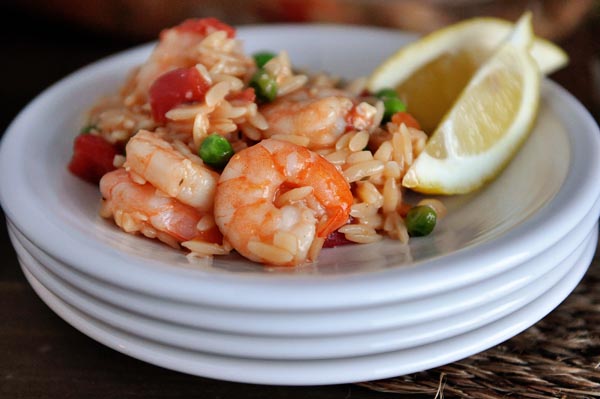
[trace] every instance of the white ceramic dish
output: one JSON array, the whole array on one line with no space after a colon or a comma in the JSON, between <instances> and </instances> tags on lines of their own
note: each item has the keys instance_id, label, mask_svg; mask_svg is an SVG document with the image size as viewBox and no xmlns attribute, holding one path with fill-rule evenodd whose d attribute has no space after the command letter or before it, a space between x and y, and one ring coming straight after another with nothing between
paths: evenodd
<instances>
[{"instance_id":1,"label":"white ceramic dish","mask_svg":"<svg viewBox=\"0 0 600 399\"><path fill-rule=\"evenodd\" d=\"M563 262L586 237L593 221L591 217L551 248L526 262L502 274L463 288L424 298L405 302L396 302L379 306L332 311L296 312L260 312L256 311L214 308L207 306L170 301L160 297L144 295L124 290L81 273L46 254L30 242L9 223L9 230L30 254L49 271L84 294L125 312L137 314L171 324L236 334L299 337L330 335L336 336L363 333L372 333L404 327L414 330L415 325L425 328L423 324L434 320L447 319L474 310L482 305L494 303L532 283ZM439 328L430 331L429 338L440 332ZM453 330L453 326L448 325L446 330ZM417 337L408 335L407 339Z\"/></svg>"},{"instance_id":2,"label":"white ceramic dish","mask_svg":"<svg viewBox=\"0 0 600 399\"><path fill-rule=\"evenodd\" d=\"M595 251L596 235L580 260L560 282L537 299L521 309L497 321L483 327L449 339L400 351L351 358L295 361L251 359L221 356L180 349L141 338L124 332L96 320L66 304L45 288L24 268L24 273L39 296L60 316L85 334L118 351L147 362L171 369L201 376L240 382L281 385L314 385L357 382L391 377L419 371L455 361L491 347L520 332L536 322L557 306L572 291L586 271Z\"/></svg>"},{"instance_id":3,"label":"white ceramic dish","mask_svg":"<svg viewBox=\"0 0 600 399\"><path fill-rule=\"evenodd\" d=\"M558 265L549 264L550 271L519 290L486 304L456 315L440 318L430 322L363 334L319 336L315 337L261 336L231 334L210 330L184 327L131 313L97 300L61 279L50 271L22 246L20 241L13 236L13 243L22 265L51 292L67 304L102 323L139 337L182 349L221 355L247 358L303 360L308 359L326 359L370 355L410 348L442 340L470 331L499 319L527 305L552 287L570 271L582 258L586 249L591 246L595 248L598 225L585 232L587 237L564 259L556 260ZM337 323L337 315L331 315L332 322ZM485 295L483 290L479 295Z\"/></svg>"},{"instance_id":4,"label":"white ceramic dish","mask_svg":"<svg viewBox=\"0 0 600 399\"><path fill-rule=\"evenodd\" d=\"M343 247L324 251L317 264L292 270L268 270L234 256L215 261L214 266L192 269L182 254L150 241L124 234L97 216L98 193L96 188L77 180L66 171L65 165L70 156L72 139L81 123L81 116L98 95L114 90L131 67L141 62L149 53L151 47L145 46L113 56L83 69L45 91L20 114L5 134L0 152L0 199L7 215L27 238L46 252L85 273L128 290L189 302L223 307L299 311L372 306L396 301L420 298L466 286L509 270L553 245L582 221L600 194L600 135L592 118L572 96L552 82L544 81L539 119L529 140L509 167L495 182L473 195L446 199L450 214L431 237L413 240L408 247L389 240L366 246ZM363 75L412 37L399 32L375 29L325 26L296 26L246 27L239 32L249 52L259 49L288 49L294 64L330 71L349 78Z\"/></svg>"}]
</instances>

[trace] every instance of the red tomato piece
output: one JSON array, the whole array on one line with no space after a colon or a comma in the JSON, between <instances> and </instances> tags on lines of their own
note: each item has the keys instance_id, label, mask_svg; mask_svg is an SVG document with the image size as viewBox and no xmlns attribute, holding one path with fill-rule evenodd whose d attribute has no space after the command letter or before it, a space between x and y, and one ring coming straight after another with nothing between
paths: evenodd
<instances>
[{"instance_id":1,"label":"red tomato piece","mask_svg":"<svg viewBox=\"0 0 600 399\"><path fill-rule=\"evenodd\" d=\"M410 127L421 130L421 127L418 121L410 114L406 112L398 112L393 115L392 116L391 121L399 126L402 122L403 123L408 127Z\"/></svg>"},{"instance_id":2,"label":"red tomato piece","mask_svg":"<svg viewBox=\"0 0 600 399\"><path fill-rule=\"evenodd\" d=\"M113 162L114 157L118 154L117 148L99 136L87 134L77 136L74 142L74 149L72 158L67 168L75 175L89 182L97 184L103 175L115 169Z\"/></svg>"},{"instance_id":3,"label":"red tomato piece","mask_svg":"<svg viewBox=\"0 0 600 399\"><path fill-rule=\"evenodd\" d=\"M223 236L217 226L215 226L205 231L199 231L197 235L193 238L206 242L214 243L222 245L223 241Z\"/></svg>"},{"instance_id":4,"label":"red tomato piece","mask_svg":"<svg viewBox=\"0 0 600 399\"><path fill-rule=\"evenodd\" d=\"M180 104L189 102L202 101L209 86L208 82L202 77L195 67L189 68L180 68L172 70L161 75L154 81L149 90L150 104L151 106L153 119L157 122L164 123L166 120L165 114L171 109Z\"/></svg>"},{"instance_id":5,"label":"red tomato piece","mask_svg":"<svg viewBox=\"0 0 600 399\"><path fill-rule=\"evenodd\" d=\"M236 32L234 28L227 24L226 24L215 18L203 18L201 19L188 19L183 22L179 25L173 28L180 31L196 33L205 36L214 31L221 30L226 32L228 37L231 38L235 37Z\"/></svg>"},{"instance_id":6,"label":"red tomato piece","mask_svg":"<svg viewBox=\"0 0 600 399\"><path fill-rule=\"evenodd\" d=\"M403 203L400 205L399 214L404 218L406 217L408 212L413 206L409 204L405 203Z\"/></svg>"},{"instance_id":7,"label":"red tomato piece","mask_svg":"<svg viewBox=\"0 0 600 399\"><path fill-rule=\"evenodd\" d=\"M330 248L345 245L351 244L355 244L355 242L350 241L345 238L345 235L337 230L336 230L329 234L324 243L322 248ZM352 223L355 219L350 215L346 224Z\"/></svg>"},{"instance_id":8,"label":"red tomato piece","mask_svg":"<svg viewBox=\"0 0 600 399\"><path fill-rule=\"evenodd\" d=\"M256 98L256 96L254 88L250 87L240 92L234 93L227 96L227 100L230 101L240 100L242 101L255 102Z\"/></svg>"},{"instance_id":9,"label":"red tomato piece","mask_svg":"<svg viewBox=\"0 0 600 399\"><path fill-rule=\"evenodd\" d=\"M323 245L323 248L330 248L345 245L351 244L355 244L355 243L346 239L344 234L336 230L329 235L325 241Z\"/></svg>"}]
</instances>

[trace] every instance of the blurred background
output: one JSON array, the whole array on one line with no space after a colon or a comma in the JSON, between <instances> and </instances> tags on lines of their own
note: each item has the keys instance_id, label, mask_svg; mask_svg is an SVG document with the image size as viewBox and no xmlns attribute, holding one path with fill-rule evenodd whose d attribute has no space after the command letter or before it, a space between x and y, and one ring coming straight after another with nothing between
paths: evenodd
<instances>
[{"instance_id":1,"label":"blurred background","mask_svg":"<svg viewBox=\"0 0 600 399\"><path fill-rule=\"evenodd\" d=\"M21 0L12 2L27 10L98 31L141 38L153 38L159 28L171 25L191 16L213 16L232 24L275 22L325 22L385 26L420 32L428 32L468 17L486 15L515 20L527 9L533 11L536 31L539 35L551 38L560 38L566 36L578 26L594 6L594 0L430 0L232 0L95 0L83 2L75 0Z\"/></svg>"},{"instance_id":2,"label":"blurred background","mask_svg":"<svg viewBox=\"0 0 600 399\"><path fill-rule=\"evenodd\" d=\"M465 18L476 16L495 16L515 21L526 9L532 11L536 34L551 39L564 47L571 57L571 65L551 76L575 95L598 116L600 112L599 86L600 74L600 0L339 0L89 0L84 2L77 0L2 0L0 7L0 44L8 58L0 66L0 72L15 79L20 84L1 85L2 117L1 131L21 107L44 87L68 74L79 67L113 52L155 39L160 30L190 17L214 16L232 25L267 23L291 23L312 22L369 25L426 33Z\"/></svg>"}]
</instances>

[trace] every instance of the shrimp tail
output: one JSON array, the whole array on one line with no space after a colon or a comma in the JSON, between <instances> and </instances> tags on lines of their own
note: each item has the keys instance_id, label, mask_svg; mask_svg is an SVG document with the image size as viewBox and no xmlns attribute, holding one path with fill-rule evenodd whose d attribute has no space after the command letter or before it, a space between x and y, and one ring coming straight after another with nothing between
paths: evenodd
<instances>
[{"instance_id":1,"label":"shrimp tail","mask_svg":"<svg viewBox=\"0 0 600 399\"><path fill-rule=\"evenodd\" d=\"M342 226L347 223L349 216L349 208L347 209L340 209L331 214L317 226L317 236L321 238L327 238L331 233L335 231Z\"/></svg>"}]
</instances>

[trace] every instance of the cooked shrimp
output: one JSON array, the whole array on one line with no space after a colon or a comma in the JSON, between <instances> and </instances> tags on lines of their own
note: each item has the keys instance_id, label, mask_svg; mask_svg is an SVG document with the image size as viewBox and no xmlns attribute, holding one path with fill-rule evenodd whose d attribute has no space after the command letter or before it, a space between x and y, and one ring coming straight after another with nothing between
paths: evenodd
<instances>
[{"instance_id":1,"label":"cooked shrimp","mask_svg":"<svg viewBox=\"0 0 600 399\"><path fill-rule=\"evenodd\" d=\"M126 147L126 161L124 165L127 170L135 173L134 178L145 180L168 195L201 211L208 211L212 209L214 195L218 178L218 174L204 166L200 158L189 158L176 151L169 143L149 131L141 130L130 139Z\"/></svg>"},{"instance_id":2,"label":"cooked shrimp","mask_svg":"<svg viewBox=\"0 0 600 399\"><path fill-rule=\"evenodd\" d=\"M151 238L157 238L173 246L178 246L178 243L193 240L218 243L221 239L219 231L215 229L198 230L197 225L205 215L203 212L182 203L161 193L149 183L141 184L135 183L123 168L104 174L100 182L100 188L103 198L100 215L106 218L114 217L115 223L125 231L129 233L140 233Z\"/></svg>"},{"instance_id":3,"label":"cooked shrimp","mask_svg":"<svg viewBox=\"0 0 600 399\"><path fill-rule=\"evenodd\" d=\"M198 62L198 58L197 54L190 50L204 39L204 36L194 32L180 30L176 28L171 28L163 32L157 45L146 62L137 69L135 73L131 76L124 89L127 105L131 105L134 103L144 103L149 89L151 85L158 76L172 69L193 66Z\"/></svg>"},{"instance_id":4,"label":"cooked shrimp","mask_svg":"<svg viewBox=\"0 0 600 399\"><path fill-rule=\"evenodd\" d=\"M234 155L225 168L218 183L215 200L215 221L229 244L244 256L254 261L283 266L291 266L314 260L325 238L347 221L353 198L348 183L336 168L324 158L305 148L291 143L272 139L267 139Z\"/></svg>"},{"instance_id":5,"label":"cooked shrimp","mask_svg":"<svg viewBox=\"0 0 600 399\"><path fill-rule=\"evenodd\" d=\"M263 133L264 137L268 138L278 135L284 135L303 136L309 138L308 149L318 149L332 146L342 134L346 132L347 128L355 128L361 130L369 127L374 124L376 113L376 108L364 102L355 106L348 93L335 89L320 88L317 90L313 88L307 88L292 92L288 95L280 97L272 103L262 106L260 110L269 126Z\"/></svg>"},{"instance_id":6,"label":"cooked shrimp","mask_svg":"<svg viewBox=\"0 0 600 399\"><path fill-rule=\"evenodd\" d=\"M143 104L146 100L148 90L157 77L170 70L178 68L187 68L201 63L209 70L220 61L220 57L214 57L222 52L229 57L228 62L241 67L237 68L226 68L224 72L233 74L239 77L247 75L246 67L254 65L252 59L237 51L238 43L234 38L235 32L233 28L212 18L188 20L177 26L162 31L157 45L146 62L131 76L121 92L126 98L126 105ZM201 51L203 45L208 46L213 52ZM213 39L207 43L203 43L209 36Z\"/></svg>"}]
</instances>

